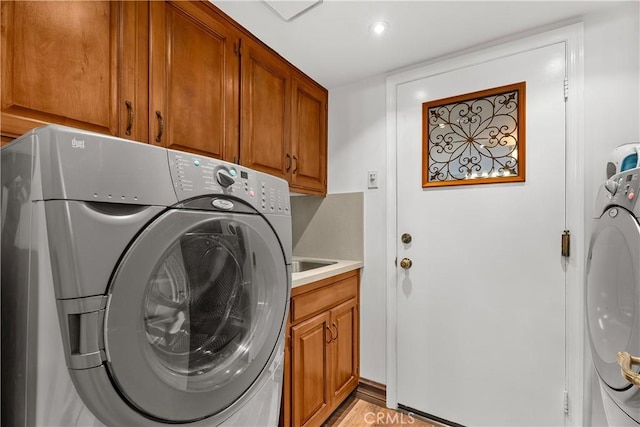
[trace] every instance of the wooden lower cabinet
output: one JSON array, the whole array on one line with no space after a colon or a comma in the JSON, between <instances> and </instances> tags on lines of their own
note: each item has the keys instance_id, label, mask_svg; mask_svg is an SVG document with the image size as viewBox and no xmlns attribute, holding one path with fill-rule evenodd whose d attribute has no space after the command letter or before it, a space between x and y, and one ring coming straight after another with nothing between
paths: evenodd
<instances>
[{"instance_id":1,"label":"wooden lower cabinet","mask_svg":"<svg viewBox=\"0 0 640 427\"><path fill-rule=\"evenodd\" d=\"M357 386L359 381L359 270L355 270L293 289L290 310L290 326L288 330L288 343L285 353L285 386L283 392L283 415L281 424L285 426L320 426Z\"/></svg>"}]
</instances>

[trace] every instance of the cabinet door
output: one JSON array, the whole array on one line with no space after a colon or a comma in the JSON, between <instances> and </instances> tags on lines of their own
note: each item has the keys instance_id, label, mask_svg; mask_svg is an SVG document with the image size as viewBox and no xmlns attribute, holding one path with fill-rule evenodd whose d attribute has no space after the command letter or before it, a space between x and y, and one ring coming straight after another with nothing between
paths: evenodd
<instances>
[{"instance_id":1,"label":"cabinet door","mask_svg":"<svg viewBox=\"0 0 640 427\"><path fill-rule=\"evenodd\" d=\"M238 43L239 37L235 29L218 15L205 2L151 1L150 12L151 37L150 52L150 87L149 134L151 143L174 149L198 153L217 158L233 161L238 152L238 95L239 61L233 46Z\"/></svg>"},{"instance_id":2,"label":"cabinet door","mask_svg":"<svg viewBox=\"0 0 640 427\"><path fill-rule=\"evenodd\" d=\"M329 354L330 344L332 337L330 327L330 312L325 312L295 326L291 329L292 339L291 353L292 367L292 386L291 390L292 402L292 426L305 426L318 425L329 416L331 411L330 402L331 397L327 387L329 380L330 359Z\"/></svg>"},{"instance_id":3,"label":"cabinet door","mask_svg":"<svg viewBox=\"0 0 640 427\"><path fill-rule=\"evenodd\" d=\"M327 152L327 91L301 76L293 79L292 114L292 133L291 148L293 164L291 174L291 188L295 191L305 193L326 194Z\"/></svg>"},{"instance_id":4,"label":"cabinet door","mask_svg":"<svg viewBox=\"0 0 640 427\"><path fill-rule=\"evenodd\" d=\"M341 402L357 387L359 380L359 312L356 297L343 303L331 310L332 327L335 331L335 338L332 344L332 361L331 380L332 402Z\"/></svg>"},{"instance_id":5,"label":"cabinet door","mask_svg":"<svg viewBox=\"0 0 640 427\"><path fill-rule=\"evenodd\" d=\"M242 55L242 88L241 101L242 105L241 154L241 163L246 166L279 177L286 178L291 168L292 157L288 152L290 136L290 102L291 70L286 62L264 47L247 38L243 40Z\"/></svg>"},{"instance_id":6,"label":"cabinet door","mask_svg":"<svg viewBox=\"0 0 640 427\"><path fill-rule=\"evenodd\" d=\"M121 8L121 15L123 30L123 40L119 53L121 57L121 71L118 97L119 127L118 136L124 138L142 142L148 142L148 124L149 118L148 114L149 66L149 1L123 1Z\"/></svg>"},{"instance_id":7,"label":"cabinet door","mask_svg":"<svg viewBox=\"0 0 640 427\"><path fill-rule=\"evenodd\" d=\"M5 1L1 3L2 13L2 135L17 137L33 128L48 123L58 123L117 136L119 129L119 105L118 101L120 61L122 57L119 48L131 31L131 27L123 29L123 3L106 1L66 1L62 2L26 1Z\"/></svg>"}]
</instances>

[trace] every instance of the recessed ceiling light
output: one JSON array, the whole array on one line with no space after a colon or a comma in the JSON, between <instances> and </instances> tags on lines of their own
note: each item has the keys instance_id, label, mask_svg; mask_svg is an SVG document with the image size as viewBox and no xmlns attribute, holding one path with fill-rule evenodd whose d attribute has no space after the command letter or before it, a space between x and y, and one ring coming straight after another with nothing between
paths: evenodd
<instances>
[{"instance_id":1,"label":"recessed ceiling light","mask_svg":"<svg viewBox=\"0 0 640 427\"><path fill-rule=\"evenodd\" d=\"M389 27L389 24L385 21L378 21L371 24L370 28L370 32L375 35L381 35L387 31Z\"/></svg>"}]
</instances>

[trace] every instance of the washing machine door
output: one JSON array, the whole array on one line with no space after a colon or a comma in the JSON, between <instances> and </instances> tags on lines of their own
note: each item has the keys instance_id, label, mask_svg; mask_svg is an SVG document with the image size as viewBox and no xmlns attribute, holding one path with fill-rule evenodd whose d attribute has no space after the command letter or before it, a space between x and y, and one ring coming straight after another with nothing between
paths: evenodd
<instances>
[{"instance_id":1,"label":"washing machine door","mask_svg":"<svg viewBox=\"0 0 640 427\"><path fill-rule=\"evenodd\" d=\"M273 359L278 340L285 323L286 306L289 295L289 282L282 248L276 235L264 218L258 215L179 210L170 210L144 230L128 249L111 281L105 325L106 366L113 383L130 406L152 420L175 423L194 421L219 414L242 399Z\"/></svg>"},{"instance_id":2,"label":"washing machine door","mask_svg":"<svg viewBox=\"0 0 640 427\"><path fill-rule=\"evenodd\" d=\"M620 367L617 362L617 352L626 351L633 355L640 355L640 319L639 315L640 289L640 227L635 217L623 208L611 207L597 220L592 236L588 258L587 273L586 303L588 330L594 365L601 379L614 393L629 390L633 386L622 377Z\"/></svg>"}]
</instances>

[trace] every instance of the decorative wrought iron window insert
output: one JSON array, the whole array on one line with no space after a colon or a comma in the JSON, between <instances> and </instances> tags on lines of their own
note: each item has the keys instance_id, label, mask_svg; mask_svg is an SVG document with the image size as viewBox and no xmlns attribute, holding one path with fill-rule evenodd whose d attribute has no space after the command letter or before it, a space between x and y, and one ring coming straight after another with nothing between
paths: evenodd
<instances>
[{"instance_id":1,"label":"decorative wrought iron window insert","mask_svg":"<svg viewBox=\"0 0 640 427\"><path fill-rule=\"evenodd\" d=\"M423 103L423 146L422 187L427 187L508 182L521 182L525 180L525 96L526 82L514 84Z\"/></svg>"}]
</instances>

